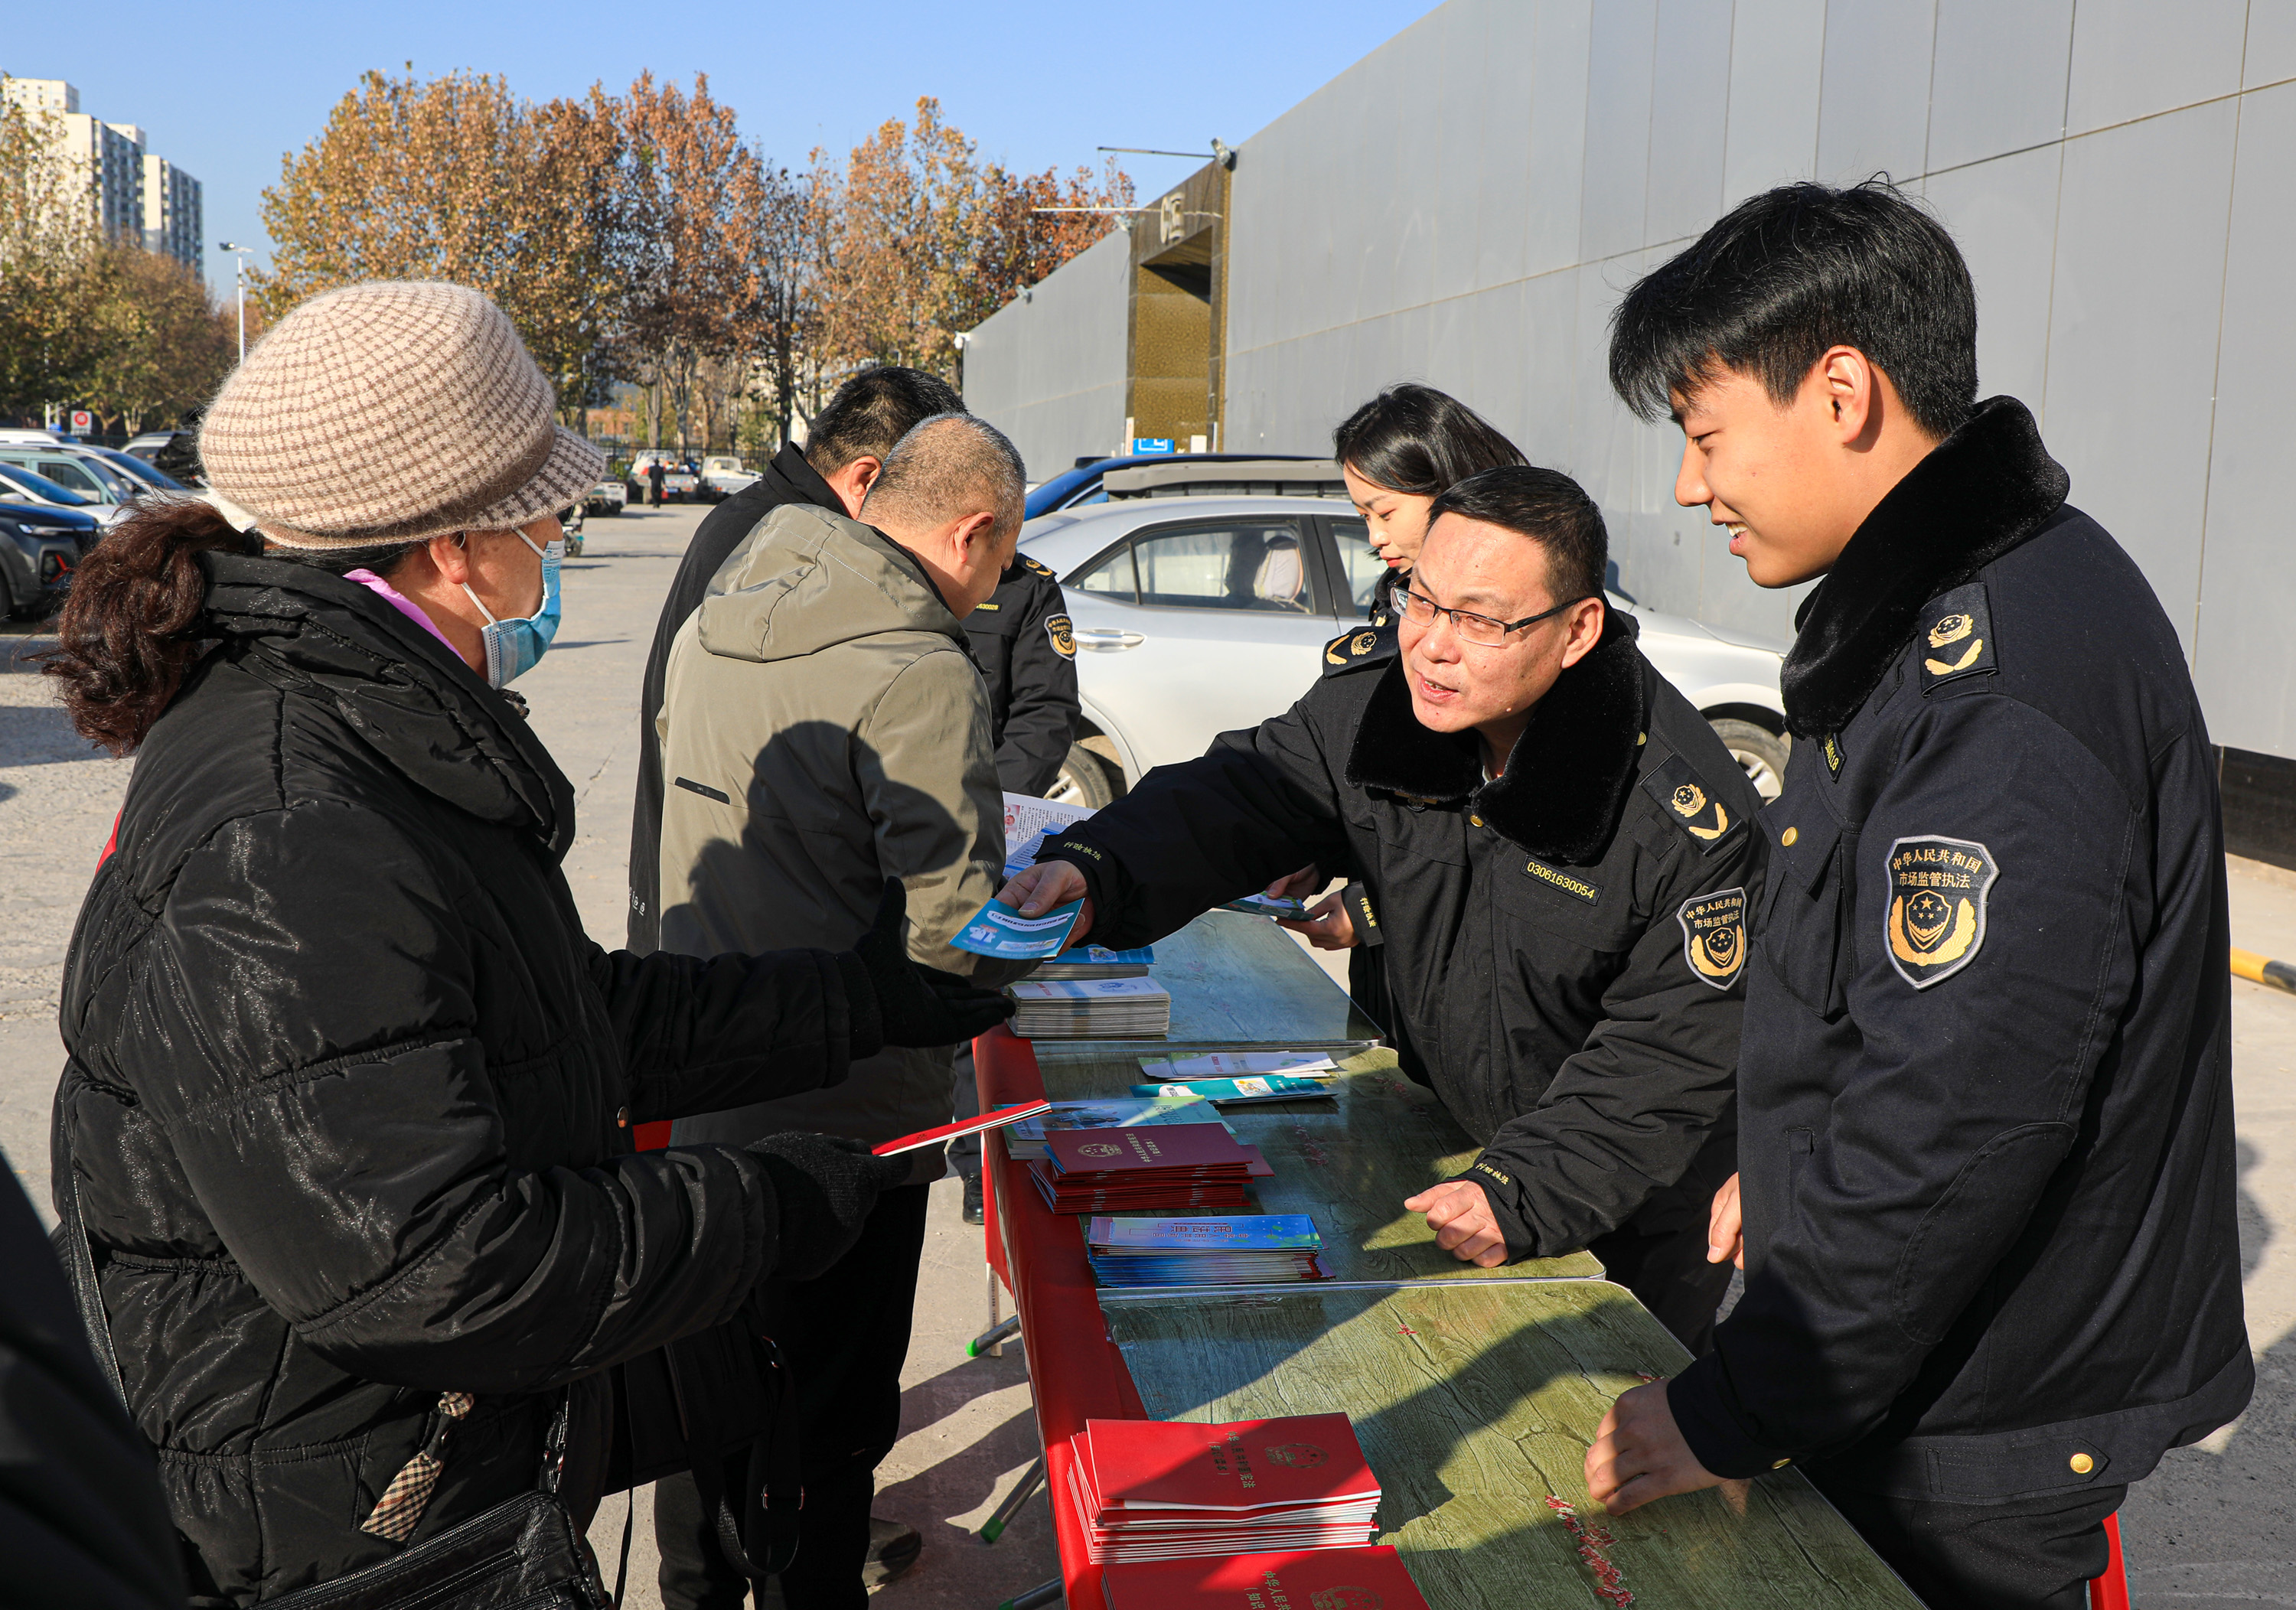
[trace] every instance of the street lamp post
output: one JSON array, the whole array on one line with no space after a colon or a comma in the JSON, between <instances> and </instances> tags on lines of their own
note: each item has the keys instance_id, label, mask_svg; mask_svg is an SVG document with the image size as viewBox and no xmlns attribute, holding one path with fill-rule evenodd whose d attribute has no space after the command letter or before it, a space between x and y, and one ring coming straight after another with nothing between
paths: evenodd
<instances>
[{"instance_id":1,"label":"street lamp post","mask_svg":"<svg viewBox=\"0 0 2296 1610\"><path fill-rule=\"evenodd\" d=\"M244 258L255 249L241 247L230 242L220 242L218 249L235 255L236 271L239 359L243 364L246 354Z\"/></svg>"}]
</instances>

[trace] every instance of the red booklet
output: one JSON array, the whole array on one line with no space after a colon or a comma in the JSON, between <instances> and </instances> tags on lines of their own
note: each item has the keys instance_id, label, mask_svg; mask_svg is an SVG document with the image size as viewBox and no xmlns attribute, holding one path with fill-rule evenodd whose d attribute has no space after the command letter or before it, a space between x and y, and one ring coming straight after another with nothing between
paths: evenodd
<instances>
[{"instance_id":1,"label":"red booklet","mask_svg":"<svg viewBox=\"0 0 2296 1610\"><path fill-rule=\"evenodd\" d=\"M1242 1179L1248 1175L1253 1154L1219 1124L1204 1124L1146 1127L1053 1131L1046 1134L1046 1152L1055 1175L1068 1179L1108 1176L1108 1181L1146 1174L1152 1179L1222 1178Z\"/></svg>"},{"instance_id":2,"label":"red booklet","mask_svg":"<svg viewBox=\"0 0 2296 1610\"><path fill-rule=\"evenodd\" d=\"M1378 1498L1380 1489L1345 1413L1330 1413L1210 1425L1141 1420L1089 1420L1078 1450L1094 1500L1104 1516L1134 1518L1139 1512L1174 1509L1231 1513L1343 1505Z\"/></svg>"},{"instance_id":3,"label":"red booklet","mask_svg":"<svg viewBox=\"0 0 2296 1610\"><path fill-rule=\"evenodd\" d=\"M1140 1563L1112 1563L1103 1566L1103 1593L1111 1610L1252 1610L1275 1605L1335 1610L1430 1610L1393 1547L1374 1546L1234 1555Z\"/></svg>"}]
</instances>

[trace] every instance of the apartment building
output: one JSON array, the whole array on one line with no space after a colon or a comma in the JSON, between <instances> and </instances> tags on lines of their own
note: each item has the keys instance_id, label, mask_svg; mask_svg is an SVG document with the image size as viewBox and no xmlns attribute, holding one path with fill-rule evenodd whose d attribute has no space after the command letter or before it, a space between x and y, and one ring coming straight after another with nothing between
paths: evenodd
<instances>
[{"instance_id":1,"label":"apartment building","mask_svg":"<svg viewBox=\"0 0 2296 1610\"><path fill-rule=\"evenodd\" d=\"M66 159L73 204L87 208L87 223L108 237L129 241L173 257L203 277L203 229L201 184L194 177L150 151L146 130L135 124L108 122L81 110L78 89L66 81L0 76L0 99L46 116L58 151Z\"/></svg>"}]
</instances>

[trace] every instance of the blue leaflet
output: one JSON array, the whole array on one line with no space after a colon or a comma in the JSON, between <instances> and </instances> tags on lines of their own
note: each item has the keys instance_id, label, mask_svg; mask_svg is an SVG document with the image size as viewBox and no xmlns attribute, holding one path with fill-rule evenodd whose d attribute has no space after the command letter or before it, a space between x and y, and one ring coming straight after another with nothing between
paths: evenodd
<instances>
[{"instance_id":1,"label":"blue leaflet","mask_svg":"<svg viewBox=\"0 0 2296 1610\"><path fill-rule=\"evenodd\" d=\"M1277 1074L1232 1079L1203 1079L1131 1085L1130 1093L1136 1096L1193 1095L1212 1102L1234 1104L1326 1096L1332 1092L1316 1079Z\"/></svg>"},{"instance_id":2,"label":"blue leaflet","mask_svg":"<svg viewBox=\"0 0 2296 1610\"><path fill-rule=\"evenodd\" d=\"M1057 955L1064 947L1082 907L1081 899L1034 918L1024 917L1015 909L993 899L972 917L950 943L952 947L987 957L1004 960L1042 960Z\"/></svg>"},{"instance_id":3,"label":"blue leaflet","mask_svg":"<svg viewBox=\"0 0 2296 1610\"><path fill-rule=\"evenodd\" d=\"M1282 1251L1313 1251L1320 1248L1320 1236L1310 1216L1303 1214L1249 1214L1171 1218L1096 1216L1090 1220L1088 1242L1095 1254L1136 1254L1147 1252L1222 1253Z\"/></svg>"}]
</instances>

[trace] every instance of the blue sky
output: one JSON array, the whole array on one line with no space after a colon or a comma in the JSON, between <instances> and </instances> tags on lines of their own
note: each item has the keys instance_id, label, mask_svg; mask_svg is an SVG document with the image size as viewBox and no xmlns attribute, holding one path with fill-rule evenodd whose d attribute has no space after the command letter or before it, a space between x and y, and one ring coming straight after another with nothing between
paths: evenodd
<instances>
[{"instance_id":1,"label":"blue sky","mask_svg":"<svg viewBox=\"0 0 2296 1610\"><path fill-rule=\"evenodd\" d=\"M774 157L795 166L817 143L841 153L890 116L906 117L919 94L939 96L946 118L976 141L984 157L1029 170L1094 162L1098 143L1206 151L1213 135L1237 143L1430 9L1433 0L1242 0L1203 12L1200 22L1172 8L1017 0L971 5L880 0L874 4L627 5L391 0L373 7L223 2L181 12L136 8L145 23L15 29L0 45L0 71L75 83L84 112L145 127L151 148L202 181L210 284L229 285L232 264L217 243L263 244L258 192L277 179L282 156L315 138L332 107L367 68L433 75L456 68L499 73L530 100L580 92L595 79L619 90L644 68L686 82L699 69ZM1144 194L1152 195L1199 165L1186 159L1123 157Z\"/></svg>"}]
</instances>

